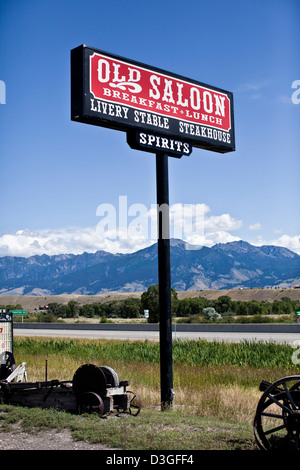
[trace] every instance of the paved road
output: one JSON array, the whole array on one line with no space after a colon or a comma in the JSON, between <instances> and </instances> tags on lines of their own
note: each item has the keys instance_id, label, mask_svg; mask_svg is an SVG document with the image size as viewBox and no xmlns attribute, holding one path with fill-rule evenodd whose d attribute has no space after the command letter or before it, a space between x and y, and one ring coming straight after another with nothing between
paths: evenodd
<instances>
[{"instance_id":1,"label":"paved road","mask_svg":"<svg viewBox=\"0 0 300 470\"><path fill-rule=\"evenodd\" d=\"M19 325L14 330L14 336L28 336L80 338L98 339L102 338L107 339L130 340L144 340L159 341L159 332L157 328L145 330L138 328L126 328L121 326L117 329L78 328L72 329L62 327L56 328L52 324L50 328L42 327L26 328ZM263 341L267 342L272 341L279 343L287 343L295 345L300 345L300 327L298 332L294 330L290 331L284 328L280 331L271 331L272 329L265 331L223 331L219 330L209 331L192 331L192 326L189 331L179 331L177 327L175 332L173 326L173 339L186 339L193 340L201 338L210 341L214 340L231 342L250 341Z\"/></svg>"}]
</instances>

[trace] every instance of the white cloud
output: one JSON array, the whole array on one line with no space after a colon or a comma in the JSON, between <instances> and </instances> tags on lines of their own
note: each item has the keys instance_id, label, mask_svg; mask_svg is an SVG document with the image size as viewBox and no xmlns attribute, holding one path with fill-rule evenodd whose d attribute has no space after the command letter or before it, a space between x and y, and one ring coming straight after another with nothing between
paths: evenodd
<instances>
[{"instance_id":1,"label":"white cloud","mask_svg":"<svg viewBox=\"0 0 300 470\"><path fill-rule=\"evenodd\" d=\"M29 230L19 230L15 233L8 233L0 236L0 256L19 256L26 257L45 254L52 255L67 253L79 254L85 252L94 252L100 250L116 253L127 253L134 252L147 247L156 242L157 236L157 217L156 204L151 209L135 210L144 208L136 205L134 209L132 206L128 212L127 225L117 226L109 226L110 231L105 233L100 230L98 224L94 227L81 228L77 227L33 231ZM182 239L192 245L211 247L218 243L225 243L239 240L242 238L231 233L242 228L243 222L236 219L227 213L219 215L211 215L209 207L205 204L189 205L176 204L170 207L171 221L171 237ZM300 236L282 235L278 238L268 242L258 239L256 245L271 244L286 247L300 254ZM256 223L248 227L252 230L260 230L260 224ZM102 217L100 229L105 226Z\"/></svg>"},{"instance_id":2,"label":"white cloud","mask_svg":"<svg viewBox=\"0 0 300 470\"><path fill-rule=\"evenodd\" d=\"M217 243L227 243L225 242L240 240L240 238L233 236L230 232L241 228L243 224L241 220L236 220L228 213L217 216L213 216L209 215L210 209L206 204L174 204L170 209L170 229L171 237L175 238L179 238L191 244L203 246L212 246ZM156 209L152 208L147 214L151 220L151 234L153 243L156 239L157 229L157 216Z\"/></svg>"},{"instance_id":3,"label":"white cloud","mask_svg":"<svg viewBox=\"0 0 300 470\"><path fill-rule=\"evenodd\" d=\"M214 232L206 233L206 234L202 236L196 235L191 235L187 237L186 237L185 241L192 245L200 246L204 246L211 247L219 243L225 243L242 240L240 239L242 238L234 236L228 232L224 231L216 231L218 232Z\"/></svg>"},{"instance_id":4,"label":"white cloud","mask_svg":"<svg viewBox=\"0 0 300 470\"><path fill-rule=\"evenodd\" d=\"M204 221L204 226L205 232L221 232L228 231L237 230L241 228L243 224L241 220L237 220L233 218L230 214L222 214L219 216L214 216L206 217Z\"/></svg>"},{"instance_id":5,"label":"white cloud","mask_svg":"<svg viewBox=\"0 0 300 470\"><path fill-rule=\"evenodd\" d=\"M26 257L45 254L52 255L67 253L79 254L83 252L94 252L100 250L116 253L128 253L142 249L156 242L157 236L157 209L155 204L149 209L137 204L129 207L125 225L117 226L117 222L114 216L116 212L111 205L112 212L110 216L99 210L97 215L102 215L99 223L94 227L79 228L75 227L34 231L26 229L11 233L5 234L0 237L0 256L19 256ZM183 239L189 243L203 246L212 246L217 243L223 243L241 239L234 236L229 232L239 229L242 225L242 221L234 219L230 214L222 214L218 216L210 215L210 208L204 204L174 204L170 209L170 219L171 237Z\"/></svg>"},{"instance_id":6,"label":"white cloud","mask_svg":"<svg viewBox=\"0 0 300 470\"><path fill-rule=\"evenodd\" d=\"M292 236L285 234L278 238L267 241L260 238L255 245L259 246L266 245L272 245L279 246L287 248L296 253L300 255L300 235Z\"/></svg>"},{"instance_id":7,"label":"white cloud","mask_svg":"<svg viewBox=\"0 0 300 470\"><path fill-rule=\"evenodd\" d=\"M285 234L274 240L269 244L273 244L279 246L285 247L299 254L300 254L300 235L292 236L287 235Z\"/></svg>"},{"instance_id":8,"label":"white cloud","mask_svg":"<svg viewBox=\"0 0 300 470\"><path fill-rule=\"evenodd\" d=\"M237 90L237 93L241 92L239 93L258 91L267 86L269 82L268 80L265 80L261 81L253 81L242 84Z\"/></svg>"},{"instance_id":9,"label":"white cloud","mask_svg":"<svg viewBox=\"0 0 300 470\"><path fill-rule=\"evenodd\" d=\"M280 103L285 104L289 104L287 105L293 104L292 101L291 96L282 95L277 98L277 99Z\"/></svg>"},{"instance_id":10,"label":"white cloud","mask_svg":"<svg viewBox=\"0 0 300 470\"><path fill-rule=\"evenodd\" d=\"M249 229L252 230L256 231L261 229L262 226L261 225L258 221L257 223L255 223L249 226Z\"/></svg>"},{"instance_id":11,"label":"white cloud","mask_svg":"<svg viewBox=\"0 0 300 470\"><path fill-rule=\"evenodd\" d=\"M29 230L20 230L15 233L7 234L0 237L0 256L15 256L28 257L34 255L40 255L44 254L53 255L64 253L68 253L79 254L85 252L94 252L100 250L108 251L114 253L121 251L126 252L135 251L149 245L151 243L132 238L120 241L119 239L113 240L106 238L100 238L97 233L95 227L79 228L71 227L67 228L52 230L43 230L34 232Z\"/></svg>"},{"instance_id":12,"label":"white cloud","mask_svg":"<svg viewBox=\"0 0 300 470\"><path fill-rule=\"evenodd\" d=\"M255 100L260 99L263 95L259 92L262 90L269 84L268 80L264 80L262 81L253 81L245 83L239 86L236 91L236 94L247 94L251 99Z\"/></svg>"}]
</instances>

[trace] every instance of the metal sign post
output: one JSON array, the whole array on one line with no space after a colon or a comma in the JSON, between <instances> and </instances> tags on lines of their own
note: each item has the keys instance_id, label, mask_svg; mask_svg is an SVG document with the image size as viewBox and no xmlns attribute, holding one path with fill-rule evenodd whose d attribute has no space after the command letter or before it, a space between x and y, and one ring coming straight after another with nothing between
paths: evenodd
<instances>
[{"instance_id":1,"label":"metal sign post","mask_svg":"<svg viewBox=\"0 0 300 470\"><path fill-rule=\"evenodd\" d=\"M157 219L158 227L158 263L159 285L159 301L160 323L160 364L161 386L161 407L163 411L172 405L173 399L173 375L172 352L172 324L171 301L171 284L170 261L170 245L169 222L169 202L168 167L168 155L164 153L156 153L156 160L157 196L158 215Z\"/></svg>"}]
</instances>

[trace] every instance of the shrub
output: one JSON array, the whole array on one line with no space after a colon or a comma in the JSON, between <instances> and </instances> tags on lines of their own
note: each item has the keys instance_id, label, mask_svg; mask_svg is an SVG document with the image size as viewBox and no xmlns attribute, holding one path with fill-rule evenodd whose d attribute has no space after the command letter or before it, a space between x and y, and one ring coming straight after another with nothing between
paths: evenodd
<instances>
[{"instance_id":1,"label":"shrub","mask_svg":"<svg viewBox=\"0 0 300 470\"><path fill-rule=\"evenodd\" d=\"M219 320L222 318L220 314L212 307L207 307L202 310L202 313L203 317L209 320L214 321Z\"/></svg>"}]
</instances>

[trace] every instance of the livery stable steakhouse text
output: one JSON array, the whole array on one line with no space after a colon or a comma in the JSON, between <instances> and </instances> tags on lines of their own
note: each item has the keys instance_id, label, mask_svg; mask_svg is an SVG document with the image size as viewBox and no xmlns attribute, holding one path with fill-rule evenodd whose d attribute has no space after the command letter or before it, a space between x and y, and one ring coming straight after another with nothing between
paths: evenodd
<instances>
[{"instance_id":1,"label":"livery stable steakhouse text","mask_svg":"<svg viewBox=\"0 0 300 470\"><path fill-rule=\"evenodd\" d=\"M199 136L223 142L231 143L231 138L230 133L210 128L203 125L192 124L181 121L179 121L179 132L185 135L195 136ZM122 106L96 100L92 98L90 99L91 105L91 111L95 111L102 114L104 116L106 115L120 117L124 119L128 119L128 112L129 108ZM137 123L147 124L160 129L169 129L169 119L149 112L134 110L134 121Z\"/></svg>"},{"instance_id":2,"label":"livery stable steakhouse text","mask_svg":"<svg viewBox=\"0 0 300 470\"><path fill-rule=\"evenodd\" d=\"M120 118L124 120L128 119L130 109L134 107L133 118L135 123L154 127L161 131L170 129L169 117L178 120L178 131L183 137L196 136L215 140L231 144L231 115L230 102L228 96L224 93L206 88L202 86L161 74L139 67L132 67L125 63L94 53L90 58L90 91L95 98L90 98L90 110L100 114L104 120L106 116Z\"/></svg>"}]
</instances>

